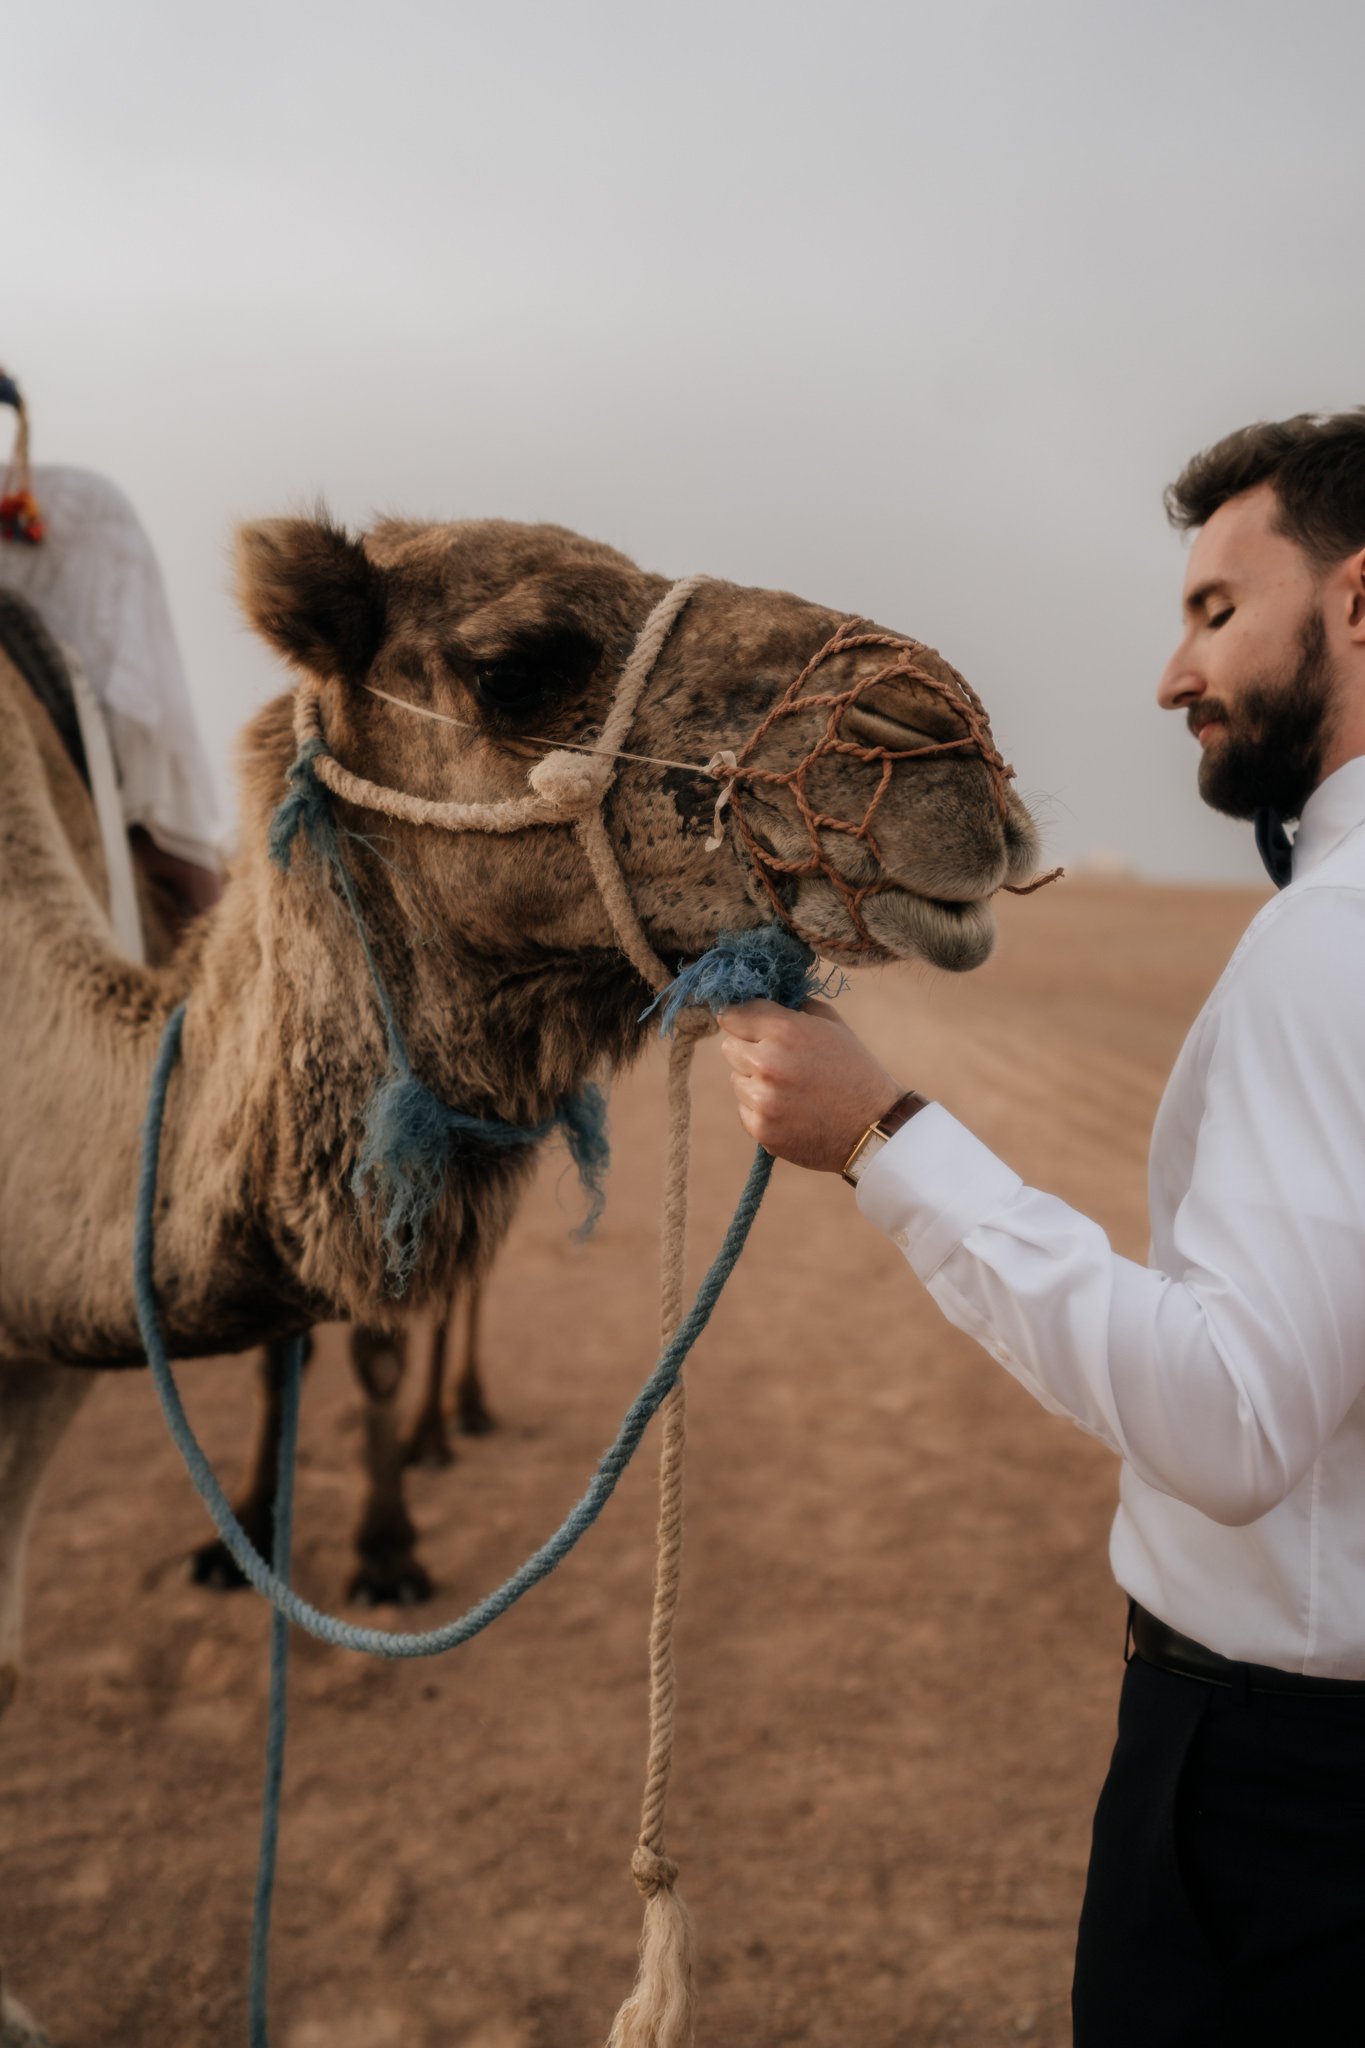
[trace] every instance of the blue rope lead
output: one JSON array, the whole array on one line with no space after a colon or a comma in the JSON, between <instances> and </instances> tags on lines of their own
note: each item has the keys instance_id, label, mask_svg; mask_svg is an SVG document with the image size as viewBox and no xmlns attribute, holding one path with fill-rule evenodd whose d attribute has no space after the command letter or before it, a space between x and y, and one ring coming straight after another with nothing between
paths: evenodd
<instances>
[{"instance_id":1,"label":"blue rope lead","mask_svg":"<svg viewBox=\"0 0 1365 2048\"><path fill-rule=\"evenodd\" d=\"M292 1622L326 1643L388 1658L436 1656L474 1638L558 1566L599 1517L659 1406L670 1392L744 1248L771 1175L774 1159L759 1147L721 1247L691 1306L626 1415L585 1492L552 1536L508 1580L461 1616L433 1630L411 1634L352 1625L303 1601L287 1583L293 1461L302 1361L301 1345L293 1345L285 1380L274 1568L267 1566L240 1525L190 1425L174 1380L158 1315L153 1279L154 1224L160 1139L169 1081L180 1050L186 1007L182 1002L167 1021L155 1065L144 1132L134 1232L134 1287L138 1320L151 1375L172 1437L225 1545L246 1578L272 1605L269 1723L261 1837L251 1939L248 2000L250 2048L269 2048L266 2013L269 1918L273 1890L284 1752L288 1624Z\"/></svg>"},{"instance_id":2,"label":"blue rope lead","mask_svg":"<svg viewBox=\"0 0 1365 2048\"><path fill-rule=\"evenodd\" d=\"M267 2007L268 1941L276 1859L286 1730L288 1627L291 1621L326 1643L390 1658L438 1655L479 1634L557 1566L598 1518L657 1409L670 1392L744 1248L771 1175L774 1160L759 1147L738 1205L698 1294L626 1415L586 1490L554 1534L509 1579L460 1617L434 1630L411 1634L355 1626L320 1611L294 1593L288 1584L294 1466L303 1360L302 1339L289 1346L284 1378L273 1568L261 1558L235 1516L191 1427L173 1377L156 1304L154 1281L154 1233L160 1142L169 1082L181 1049L186 1007L183 1002L168 1017L155 1063L143 1136L134 1230L134 1289L138 1321L152 1378L173 1438L223 1541L247 1580L272 1603L269 1714L260 1848L251 1933L248 2008L250 2048L268 2048ZM761 994L798 1008L815 989L812 954L774 926L766 933L726 939L681 976L673 991L718 1011ZM672 1030L680 1004L665 1004L663 1030Z\"/></svg>"},{"instance_id":3,"label":"blue rope lead","mask_svg":"<svg viewBox=\"0 0 1365 2048\"><path fill-rule=\"evenodd\" d=\"M500 1586L458 1618L429 1631L406 1633L355 1625L321 1611L302 1598L260 1556L239 1523L193 1431L174 1380L157 1309L153 1279L153 1241L159 1145L168 1084L179 1051L185 1013L183 1003L168 1018L155 1066L144 1133L134 1235L134 1288L138 1321L151 1374L172 1436L227 1549L249 1582L289 1621L327 1644L389 1658L415 1658L443 1654L478 1635L558 1566L601 1514L653 1416L675 1383L689 1353L707 1323L744 1246L772 1172L773 1159L759 1147L723 1242L691 1305L600 1460L588 1488L553 1535Z\"/></svg>"},{"instance_id":4,"label":"blue rope lead","mask_svg":"<svg viewBox=\"0 0 1365 2048\"><path fill-rule=\"evenodd\" d=\"M267 2012L269 1935L274 1885L287 1718L288 1622L281 1613L271 1612L270 1663L266 1756L263 1790L261 1833L251 1930L248 2004L249 2048L268 2048ZM290 1564L295 1465L305 1340L299 1337L290 1343L285 1356L274 1521L273 1566L277 1577L287 1582Z\"/></svg>"}]
</instances>

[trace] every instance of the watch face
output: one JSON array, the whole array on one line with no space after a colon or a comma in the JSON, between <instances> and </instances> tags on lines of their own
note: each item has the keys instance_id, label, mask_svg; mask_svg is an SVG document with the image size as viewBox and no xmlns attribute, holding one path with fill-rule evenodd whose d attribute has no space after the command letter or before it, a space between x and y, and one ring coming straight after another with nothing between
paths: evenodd
<instances>
[{"instance_id":1,"label":"watch face","mask_svg":"<svg viewBox=\"0 0 1365 2048\"><path fill-rule=\"evenodd\" d=\"M856 1186L867 1167L888 1141L887 1134L875 1126L867 1135L847 1171L847 1177Z\"/></svg>"}]
</instances>

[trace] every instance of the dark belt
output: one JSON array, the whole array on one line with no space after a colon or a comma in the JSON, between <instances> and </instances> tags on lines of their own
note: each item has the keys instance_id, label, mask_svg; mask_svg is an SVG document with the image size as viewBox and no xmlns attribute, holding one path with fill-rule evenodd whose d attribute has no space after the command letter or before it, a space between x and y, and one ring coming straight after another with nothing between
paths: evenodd
<instances>
[{"instance_id":1,"label":"dark belt","mask_svg":"<svg viewBox=\"0 0 1365 2048\"><path fill-rule=\"evenodd\" d=\"M1304 1674L1256 1664L1233 1661L1183 1635L1149 1613L1135 1601L1130 1601L1129 1633L1133 1651L1145 1662L1177 1675L1228 1688L1245 1686L1250 1692L1291 1695L1352 1697L1365 1701L1365 1681Z\"/></svg>"}]
</instances>

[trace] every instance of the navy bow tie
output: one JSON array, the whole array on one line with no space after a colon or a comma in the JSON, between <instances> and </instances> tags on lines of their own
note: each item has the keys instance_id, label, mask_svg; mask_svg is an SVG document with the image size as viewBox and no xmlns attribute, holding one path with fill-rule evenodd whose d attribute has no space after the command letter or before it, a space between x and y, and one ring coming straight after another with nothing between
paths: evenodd
<instances>
[{"instance_id":1,"label":"navy bow tie","mask_svg":"<svg viewBox=\"0 0 1365 2048\"><path fill-rule=\"evenodd\" d=\"M1255 813L1254 826L1256 847L1268 874L1277 888L1283 888L1292 878L1293 847L1278 813L1268 808L1262 808Z\"/></svg>"}]
</instances>

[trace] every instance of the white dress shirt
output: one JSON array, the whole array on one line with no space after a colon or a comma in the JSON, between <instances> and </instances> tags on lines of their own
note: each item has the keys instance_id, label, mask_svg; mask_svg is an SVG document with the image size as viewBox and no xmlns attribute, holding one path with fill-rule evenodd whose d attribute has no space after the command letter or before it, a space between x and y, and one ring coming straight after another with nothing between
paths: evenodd
<instances>
[{"instance_id":1,"label":"white dress shirt","mask_svg":"<svg viewBox=\"0 0 1365 2048\"><path fill-rule=\"evenodd\" d=\"M125 824L142 825L164 850L201 866L216 868L221 830L215 794L195 723L160 570L152 545L129 501L116 486L94 473L73 467L34 467L32 481L48 537L39 546L0 542L0 582L32 602L54 637L74 648L104 714L117 766Z\"/></svg>"},{"instance_id":2,"label":"white dress shirt","mask_svg":"<svg viewBox=\"0 0 1365 2048\"><path fill-rule=\"evenodd\" d=\"M856 1195L863 1212L893 1238L948 1318L979 1342L1049 1409L1070 1418L1123 1458L1110 1558L1119 1585L1170 1626L1228 1656L1315 1675L1365 1677L1365 761L1357 757L1326 779L1307 803L1295 845L1293 881L1256 915L1181 1049L1158 1112L1149 1158L1151 1248L1146 1268L1115 1254L1100 1227L1058 1199L1031 1188L937 1103L919 1112L867 1166Z\"/></svg>"}]
</instances>

